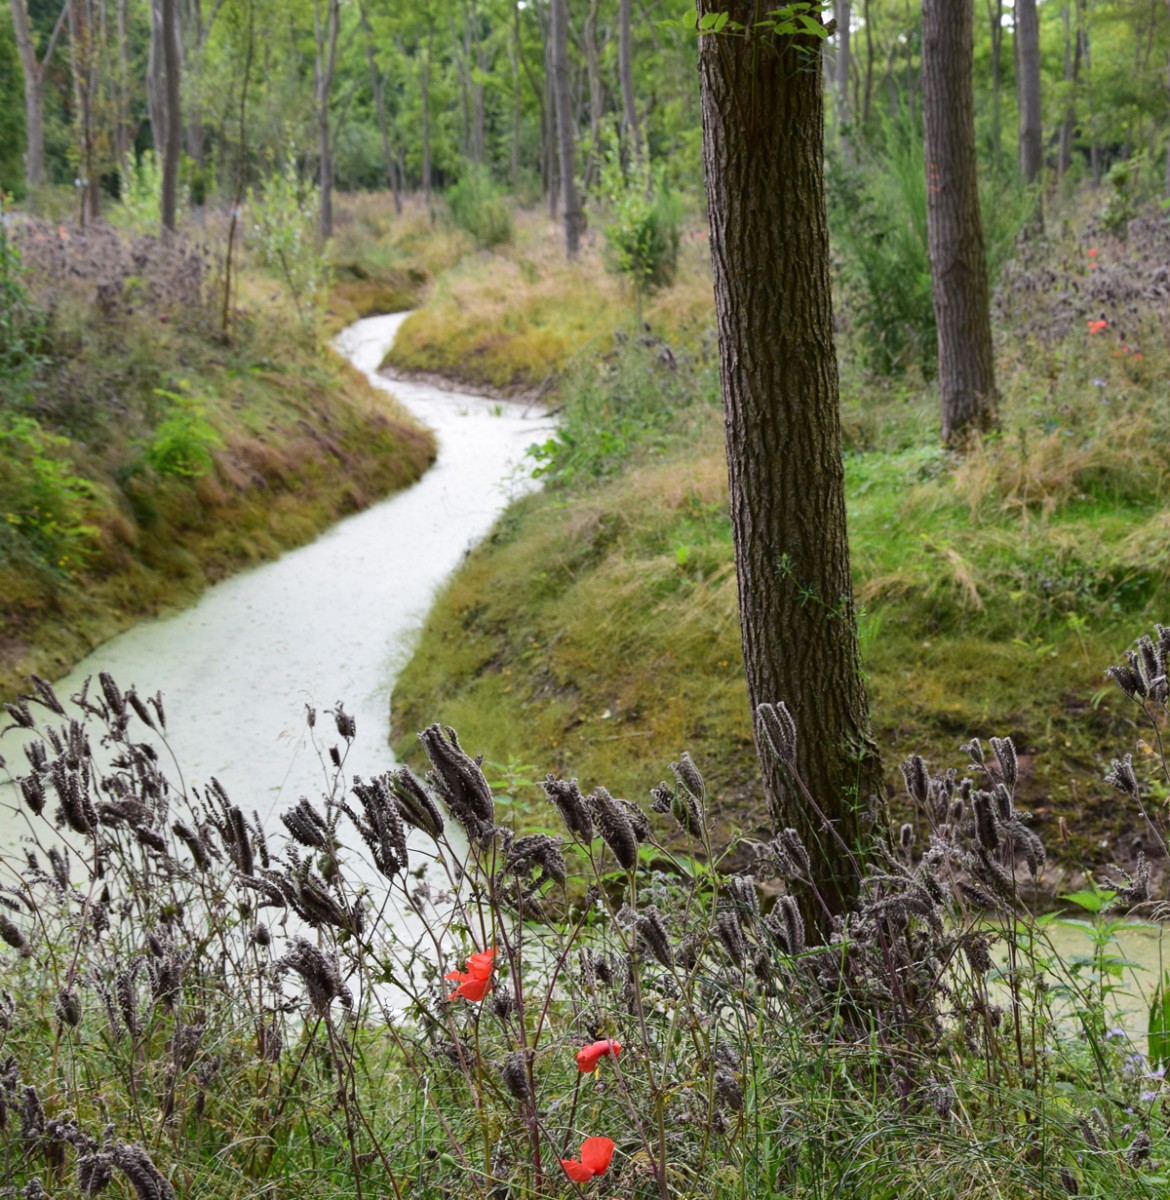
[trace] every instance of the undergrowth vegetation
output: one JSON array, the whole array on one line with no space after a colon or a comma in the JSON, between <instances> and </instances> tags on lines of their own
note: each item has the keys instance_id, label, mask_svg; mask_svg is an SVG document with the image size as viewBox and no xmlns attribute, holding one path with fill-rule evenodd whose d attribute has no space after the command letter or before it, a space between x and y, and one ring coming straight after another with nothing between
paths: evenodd
<instances>
[{"instance_id":1,"label":"undergrowth vegetation","mask_svg":"<svg viewBox=\"0 0 1170 1200\"><path fill-rule=\"evenodd\" d=\"M1100 686L1096 663L1117 653L1134 622L1158 621L1170 576L1166 531L1170 488L1163 455L1170 415L1163 384L1170 362L1162 302L1168 228L1164 213L1133 223L1125 242L1074 216L1029 233L1002 274L997 300L1002 429L961 458L939 449L936 402L909 362L903 374L884 378L869 372L852 326L842 331L842 403L852 560L863 613L859 629L878 737L889 762L912 744L936 762L947 761L961 733L1006 721L1025 753L1022 785L1044 827L1068 821L1070 843L1060 855L1068 871L1088 869L1112 853L1133 856L1135 839L1106 793L1082 782L1122 723ZM550 748L553 766L630 790L658 744L688 744L701 757L727 808L714 814L728 828L752 829L762 818L750 785L754 770L742 672L714 346L697 321L688 339L625 336L607 353L580 361L561 381L561 428L531 453L547 489L516 504L441 596L425 625L420 647L396 685L393 710L399 749L410 749L405 733L437 711L498 760L525 737ZM658 305L689 313L689 287L661 292Z\"/></svg>"},{"instance_id":2,"label":"undergrowth vegetation","mask_svg":"<svg viewBox=\"0 0 1170 1200\"><path fill-rule=\"evenodd\" d=\"M142 617L192 597L205 583L306 540L337 518L416 478L433 457L433 441L410 417L321 344L320 320L310 318L278 261L268 270L249 256L236 280L229 310L223 300L221 229L212 224L194 236L169 240L99 224L83 229L23 218L0 226L0 312L4 349L0 376L0 694L13 695L27 671L61 672L106 637ZM291 249L273 232L271 243Z\"/></svg>"},{"instance_id":3,"label":"undergrowth vegetation","mask_svg":"<svg viewBox=\"0 0 1170 1200\"><path fill-rule=\"evenodd\" d=\"M1162 1074L1170 1058L1170 1001L1157 979L1147 995L1150 1037L1133 1039L1119 1023L1122 960L1113 945L1128 912L1157 909L1147 861L1077 893L1085 955L1064 960L1052 945L1053 922L1027 914L1021 882L1044 871L1045 849L1018 802L1021 762L1010 737L965 745L965 767L933 772L914 754L900 772L911 813L894 847L851 846L859 894L850 912L829 914L816 886L821 848L772 823L759 838L728 846L711 828L712 789L686 752L642 804L548 773L539 810L521 818L450 729L433 724L418 735L430 769L422 779L404 767L363 779L355 723L341 705L306 720L324 770L320 794L284 810L279 834L233 800L219 780L188 789L171 757L165 699L124 690L105 674L66 706L42 679L6 712L25 743L11 783L27 846L5 859L0 936L6 946L0 1019L0 1185L22 1195L100 1194L117 1175L140 1197L508 1196L521 1200L585 1193L649 1198L786 1196L1152 1197L1164 1191L1167 1142ZM1151 740L1166 731L1170 634L1160 627L1110 672ZM1163 822L1128 754L1112 762L1106 780L1147 823L1164 854ZM795 725L781 702L755 713L759 737L795 786Z\"/></svg>"}]
</instances>

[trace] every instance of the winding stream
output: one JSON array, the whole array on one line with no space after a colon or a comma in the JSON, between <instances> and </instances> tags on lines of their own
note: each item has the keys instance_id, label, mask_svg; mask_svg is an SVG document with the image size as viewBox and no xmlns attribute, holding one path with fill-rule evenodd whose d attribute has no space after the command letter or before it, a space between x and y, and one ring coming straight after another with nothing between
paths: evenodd
<instances>
[{"instance_id":1,"label":"winding stream","mask_svg":"<svg viewBox=\"0 0 1170 1200\"><path fill-rule=\"evenodd\" d=\"M519 469L524 451L552 423L544 412L409 382L387 382L376 371L406 314L359 320L338 335L335 346L379 388L392 392L415 416L437 432L438 461L415 485L332 527L314 542L208 589L194 606L173 616L144 622L101 646L56 685L62 698L79 690L87 676L107 670L123 689L135 684L143 695L162 689L166 701L170 742L189 785L217 777L235 802L247 811L256 808L270 828L278 811L304 795L319 796L324 778L320 761L306 739L305 705L325 711L340 700L357 721L357 737L347 769L370 777L395 765L388 743L390 691L438 587L491 526L511 496L534 485ZM0 806L0 847L13 848L24 826L9 803ZM18 772L25 764L14 732L0 739L0 752ZM338 740L326 717L324 745Z\"/></svg>"}]
</instances>

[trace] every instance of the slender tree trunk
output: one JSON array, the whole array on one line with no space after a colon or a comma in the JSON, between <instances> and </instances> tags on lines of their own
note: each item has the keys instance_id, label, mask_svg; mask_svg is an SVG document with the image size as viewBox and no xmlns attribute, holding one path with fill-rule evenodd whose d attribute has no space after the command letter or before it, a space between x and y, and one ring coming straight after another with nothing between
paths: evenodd
<instances>
[{"instance_id":1,"label":"slender tree trunk","mask_svg":"<svg viewBox=\"0 0 1170 1200\"><path fill-rule=\"evenodd\" d=\"M115 149L120 177L124 181L128 179L133 165L132 161L133 155L130 101L130 51L127 12L128 0L117 0L116 13L117 59L117 116Z\"/></svg>"},{"instance_id":2,"label":"slender tree trunk","mask_svg":"<svg viewBox=\"0 0 1170 1200\"><path fill-rule=\"evenodd\" d=\"M470 9L472 42L471 49L471 61L474 68L472 76L473 124L472 145L473 160L480 165L486 161L486 138L485 89L483 81L489 72L491 64L488 49L481 35L480 18L473 3Z\"/></svg>"},{"instance_id":3,"label":"slender tree trunk","mask_svg":"<svg viewBox=\"0 0 1170 1200\"><path fill-rule=\"evenodd\" d=\"M390 142L386 110L384 81L378 69L375 54L373 32L369 23L365 5L361 4L359 9L361 29L364 37L368 69L374 98L388 186L391 190L395 212L401 215L402 209L401 191L397 177L395 159Z\"/></svg>"},{"instance_id":4,"label":"slender tree trunk","mask_svg":"<svg viewBox=\"0 0 1170 1200\"><path fill-rule=\"evenodd\" d=\"M580 206L575 171L575 141L570 91L568 43L568 17L566 0L552 0L552 37L554 76L554 93L566 246L567 257L572 260L578 257L583 216Z\"/></svg>"},{"instance_id":5,"label":"slender tree trunk","mask_svg":"<svg viewBox=\"0 0 1170 1200\"><path fill-rule=\"evenodd\" d=\"M80 149L81 202L79 213L82 225L86 219L96 220L100 214L100 193L96 152L96 93L97 67L92 14L89 0L69 0L68 17L76 114Z\"/></svg>"},{"instance_id":6,"label":"slender tree trunk","mask_svg":"<svg viewBox=\"0 0 1170 1200\"><path fill-rule=\"evenodd\" d=\"M835 14L837 23L836 42L836 54L834 66L834 124L839 152L844 163L849 164L853 161L850 97L849 92L851 61L850 29L852 0L835 0Z\"/></svg>"},{"instance_id":7,"label":"slender tree trunk","mask_svg":"<svg viewBox=\"0 0 1170 1200\"><path fill-rule=\"evenodd\" d=\"M992 95L992 144L994 160L998 167L1002 151L1001 86L1003 33L1003 0L988 0L991 48Z\"/></svg>"},{"instance_id":8,"label":"slender tree trunk","mask_svg":"<svg viewBox=\"0 0 1170 1200\"><path fill-rule=\"evenodd\" d=\"M870 0L864 0L864 7L863 12L865 25L866 43L866 60L863 92L862 115L862 125L864 130L868 130L871 114L875 55L873 39L873 20Z\"/></svg>"},{"instance_id":9,"label":"slender tree trunk","mask_svg":"<svg viewBox=\"0 0 1170 1200\"><path fill-rule=\"evenodd\" d=\"M990 321L990 297L978 191L972 75L973 17L971 0L923 0L923 76L928 218L928 244L938 336L939 381L942 407L942 437L948 445L961 445L974 430L991 428L995 421L997 400Z\"/></svg>"},{"instance_id":10,"label":"slender tree trunk","mask_svg":"<svg viewBox=\"0 0 1170 1200\"><path fill-rule=\"evenodd\" d=\"M422 150L422 182L425 205L430 209L433 184L430 115L430 82L434 32L433 24L428 22L426 53L419 68L421 96Z\"/></svg>"},{"instance_id":11,"label":"slender tree trunk","mask_svg":"<svg viewBox=\"0 0 1170 1200\"><path fill-rule=\"evenodd\" d=\"M619 11L619 73L623 107L623 121L633 149L634 158L640 159L642 155L642 146L633 85L631 12L632 0L620 0Z\"/></svg>"},{"instance_id":12,"label":"slender tree trunk","mask_svg":"<svg viewBox=\"0 0 1170 1200\"><path fill-rule=\"evenodd\" d=\"M509 43L509 55L512 71L513 103L510 172L511 189L514 195L518 195L520 189L522 106L520 80L520 69L518 60L519 46Z\"/></svg>"},{"instance_id":13,"label":"slender tree trunk","mask_svg":"<svg viewBox=\"0 0 1170 1200\"><path fill-rule=\"evenodd\" d=\"M583 38L589 91L590 133L590 152L584 175L584 187L586 191L590 190L600 169L601 120L604 106L604 88L596 36L596 28L601 0L592 0L583 28Z\"/></svg>"},{"instance_id":14,"label":"slender tree trunk","mask_svg":"<svg viewBox=\"0 0 1170 1200\"><path fill-rule=\"evenodd\" d=\"M818 889L832 913L844 912L860 886L855 862L879 833L863 817L869 797L881 795L880 762L870 732L856 636L849 562L824 190L822 72L820 39L780 37L759 32L745 38L701 37L699 47L703 141L732 515L745 667L751 707L783 701L797 722L796 771L831 825L828 829L783 767L757 742L770 807L778 827L795 827L808 848ZM756 10L750 0L730 0L730 18L751 29ZM805 918L826 933L826 914L806 896ZM728 10L728 0L700 0L700 13Z\"/></svg>"},{"instance_id":15,"label":"slender tree trunk","mask_svg":"<svg viewBox=\"0 0 1170 1200\"><path fill-rule=\"evenodd\" d=\"M166 122L161 190L161 222L164 236L177 230L177 199L182 137L180 87L181 66L177 12L177 0L162 0L161 26Z\"/></svg>"},{"instance_id":16,"label":"slender tree trunk","mask_svg":"<svg viewBox=\"0 0 1170 1200\"><path fill-rule=\"evenodd\" d=\"M559 172L557 159L558 147L557 124L558 118L551 30L546 30L544 47L545 69L545 110L548 119L545 130L544 155L548 197L548 208L550 220L556 221L560 213L559 200Z\"/></svg>"},{"instance_id":17,"label":"slender tree trunk","mask_svg":"<svg viewBox=\"0 0 1170 1200\"><path fill-rule=\"evenodd\" d=\"M322 241L328 241L333 235L333 162L329 113L331 88L335 70L340 21L340 0L325 0L327 6L324 21L321 12L321 0L314 0L314 29L316 45L315 64L315 92L318 133L320 203L319 226Z\"/></svg>"},{"instance_id":18,"label":"slender tree trunk","mask_svg":"<svg viewBox=\"0 0 1170 1200\"><path fill-rule=\"evenodd\" d=\"M45 184L43 92L44 72L63 27L70 0L62 8L43 60L38 62L35 42L29 19L27 0L12 0L12 8L16 43L21 61L24 86L26 125L26 181L31 190Z\"/></svg>"},{"instance_id":19,"label":"slender tree trunk","mask_svg":"<svg viewBox=\"0 0 1170 1200\"><path fill-rule=\"evenodd\" d=\"M1058 158L1058 174L1061 182L1071 166L1072 146L1076 123L1075 86L1079 76L1081 49L1079 29L1074 42L1071 22L1070 5L1066 2L1062 7L1062 18L1065 36L1063 77L1066 88L1065 108L1060 130Z\"/></svg>"},{"instance_id":20,"label":"slender tree trunk","mask_svg":"<svg viewBox=\"0 0 1170 1200\"><path fill-rule=\"evenodd\" d=\"M1017 84L1019 111L1019 160L1021 173L1025 183L1032 184L1038 177L1042 167L1042 120L1041 105L1039 20L1036 0L1015 0L1015 21L1016 39L1019 50L1019 72Z\"/></svg>"}]
</instances>

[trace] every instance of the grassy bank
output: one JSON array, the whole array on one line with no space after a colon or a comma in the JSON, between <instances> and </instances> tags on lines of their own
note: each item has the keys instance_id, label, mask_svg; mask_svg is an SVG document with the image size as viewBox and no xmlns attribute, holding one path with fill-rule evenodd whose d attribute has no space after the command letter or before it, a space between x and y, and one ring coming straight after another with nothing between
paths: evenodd
<instances>
[{"instance_id":1,"label":"grassy bank","mask_svg":"<svg viewBox=\"0 0 1170 1200\"><path fill-rule=\"evenodd\" d=\"M30 671L54 677L99 643L137 620L191 600L206 584L307 540L342 516L417 478L434 456L433 440L391 398L374 390L304 325L281 279L246 258L239 280L236 318L224 337L214 255L190 239L163 246L156 239L100 226L84 231L48 223L24 222L15 229L23 265L12 263L16 297L10 306L22 354L8 362L0 418L0 597L0 693L12 695Z\"/></svg>"},{"instance_id":2,"label":"grassy bank","mask_svg":"<svg viewBox=\"0 0 1170 1200\"><path fill-rule=\"evenodd\" d=\"M1011 734L1022 754L1021 791L1032 802L1040 831L1067 827L1067 864L1093 865L1142 844L1100 777L1120 738L1142 763L1150 751L1103 695L1102 674L1137 634L1165 616L1170 560L1165 535L1170 487L1161 453L1170 425L1164 381L1170 371L1163 315L1142 284L1159 258L1148 243L1166 237L1160 225L1119 243L1070 237L1039 251L1006 279L999 305L1003 430L962 459L939 450L936 398L921 382L880 383L845 363L843 399L851 544L857 592L865 610L860 630L875 723L894 795L896 762L917 750L941 769L970 735ZM436 718L457 725L468 744L505 768L516 746L541 745L552 755L548 766L631 797L642 797L659 776L661 754L689 748L712 782L721 837L756 828L764 818L746 711L714 361L699 340L691 351L627 343L598 364L583 364L562 389L566 424L536 459L548 473L549 488L516 504L443 593L398 684L392 710L398 750L411 755L413 731ZM1109 328L1094 334L1069 296L1075 280L1091 318L1124 278L1125 339ZM537 800L534 772L513 761L509 776L527 801ZM1054 300L1036 299L1037 277Z\"/></svg>"},{"instance_id":3,"label":"grassy bank","mask_svg":"<svg viewBox=\"0 0 1170 1200\"><path fill-rule=\"evenodd\" d=\"M434 373L473 387L526 393L552 383L579 356L592 357L610 350L615 334L633 322L634 298L631 289L605 268L601 238L595 231L588 235L577 263L565 262L562 230L539 211L516 215L512 242L468 255L453 269L439 275L420 308L405 321L384 365L395 371ZM652 327L686 344L708 324L710 293L706 242L695 234L683 237L675 285L649 300L644 315Z\"/></svg>"}]
</instances>

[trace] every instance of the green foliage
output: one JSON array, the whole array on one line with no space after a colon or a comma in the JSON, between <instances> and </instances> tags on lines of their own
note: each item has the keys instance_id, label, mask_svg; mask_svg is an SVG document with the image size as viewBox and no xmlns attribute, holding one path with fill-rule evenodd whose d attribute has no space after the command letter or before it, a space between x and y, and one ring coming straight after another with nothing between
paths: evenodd
<instances>
[{"instance_id":1,"label":"green foliage","mask_svg":"<svg viewBox=\"0 0 1170 1200\"><path fill-rule=\"evenodd\" d=\"M10 10L0 11L0 193L18 197L23 195L25 184L23 157L26 137L23 89L21 85L22 72Z\"/></svg>"},{"instance_id":2,"label":"green foliage","mask_svg":"<svg viewBox=\"0 0 1170 1200\"><path fill-rule=\"evenodd\" d=\"M159 476L192 479L208 474L215 466L211 451L222 446L222 439L207 419L205 406L189 396L163 389L156 389L156 395L170 402L168 413L157 426L144 454L147 463Z\"/></svg>"},{"instance_id":3,"label":"green foliage","mask_svg":"<svg viewBox=\"0 0 1170 1200\"><path fill-rule=\"evenodd\" d=\"M486 249L512 242L513 229L509 202L504 192L493 180L487 168L472 163L456 184L445 194L453 222L475 239L477 245Z\"/></svg>"},{"instance_id":4,"label":"green foliage","mask_svg":"<svg viewBox=\"0 0 1170 1200\"><path fill-rule=\"evenodd\" d=\"M1143 186L1147 157L1144 152L1130 158L1113 163L1106 175L1105 182L1108 192L1108 197L1101 211L1101 223L1108 232L1123 240L1127 237L1129 223L1138 215L1142 202L1148 196L1148 188Z\"/></svg>"},{"instance_id":5,"label":"green foliage","mask_svg":"<svg viewBox=\"0 0 1170 1200\"><path fill-rule=\"evenodd\" d=\"M320 333L330 276L328 259L319 244L317 230L319 197L316 188L301 181L294 158L290 155L282 169L268 176L262 191L250 190L248 198L252 223L249 240L261 264L276 272L288 286L302 327L316 338Z\"/></svg>"},{"instance_id":6,"label":"green foliage","mask_svg":"<svg viewBox=\"0 0 1170 1200\"><path fill-rule=\"evenodd\" d=\"M10 229L10 215L4 199L0 195L0 384L3 388L0 403L17 398L36 368L45 331L45 316L29 298L21 256Z\"/></svg>"},{"instance_id":7,"label":"green foliage","mask_svg":"<svg viewBox=\"0 0 1170 1200\"><path fill-rule=\"evenodd\" d=\"M669 285L673 280L677 265L680 235L681 203L678 197L666 188L661 167L652 167L648 161L636 161L623 168L620 145L613 133L603 141L603 160L599 190L610 219L604 227L609 266L616 273L627 277L633 284L639 326L643 297L653 289Z\"/></svg>"},{"instance_id":8,"label":"green foliage","mask_svg":"<svg viewBox=\"0 0 1170 1200\"><path fill-rule=\"evenodd\" d=\"M140 231L156 231L159 227L161 216L162 166L161 158L152 150L147 150L121 179L121 204L111 209L110 218L115 224Z\"/></svg>"},{"instance_id":9,"label":"green foliage","mask_svg":"<svg viewBox=\"0 0 1170 1200\"><path fill-rule=\"evenodd\" d=\"M65 454L69 440L46 432L37 420L28 416L0 413L0 545L7 545L10 552L29 557L52 572L71 572L79 566L96 531L86 520L93 489L89 482L77 474Z\"/></svg>"}]
</instances>

